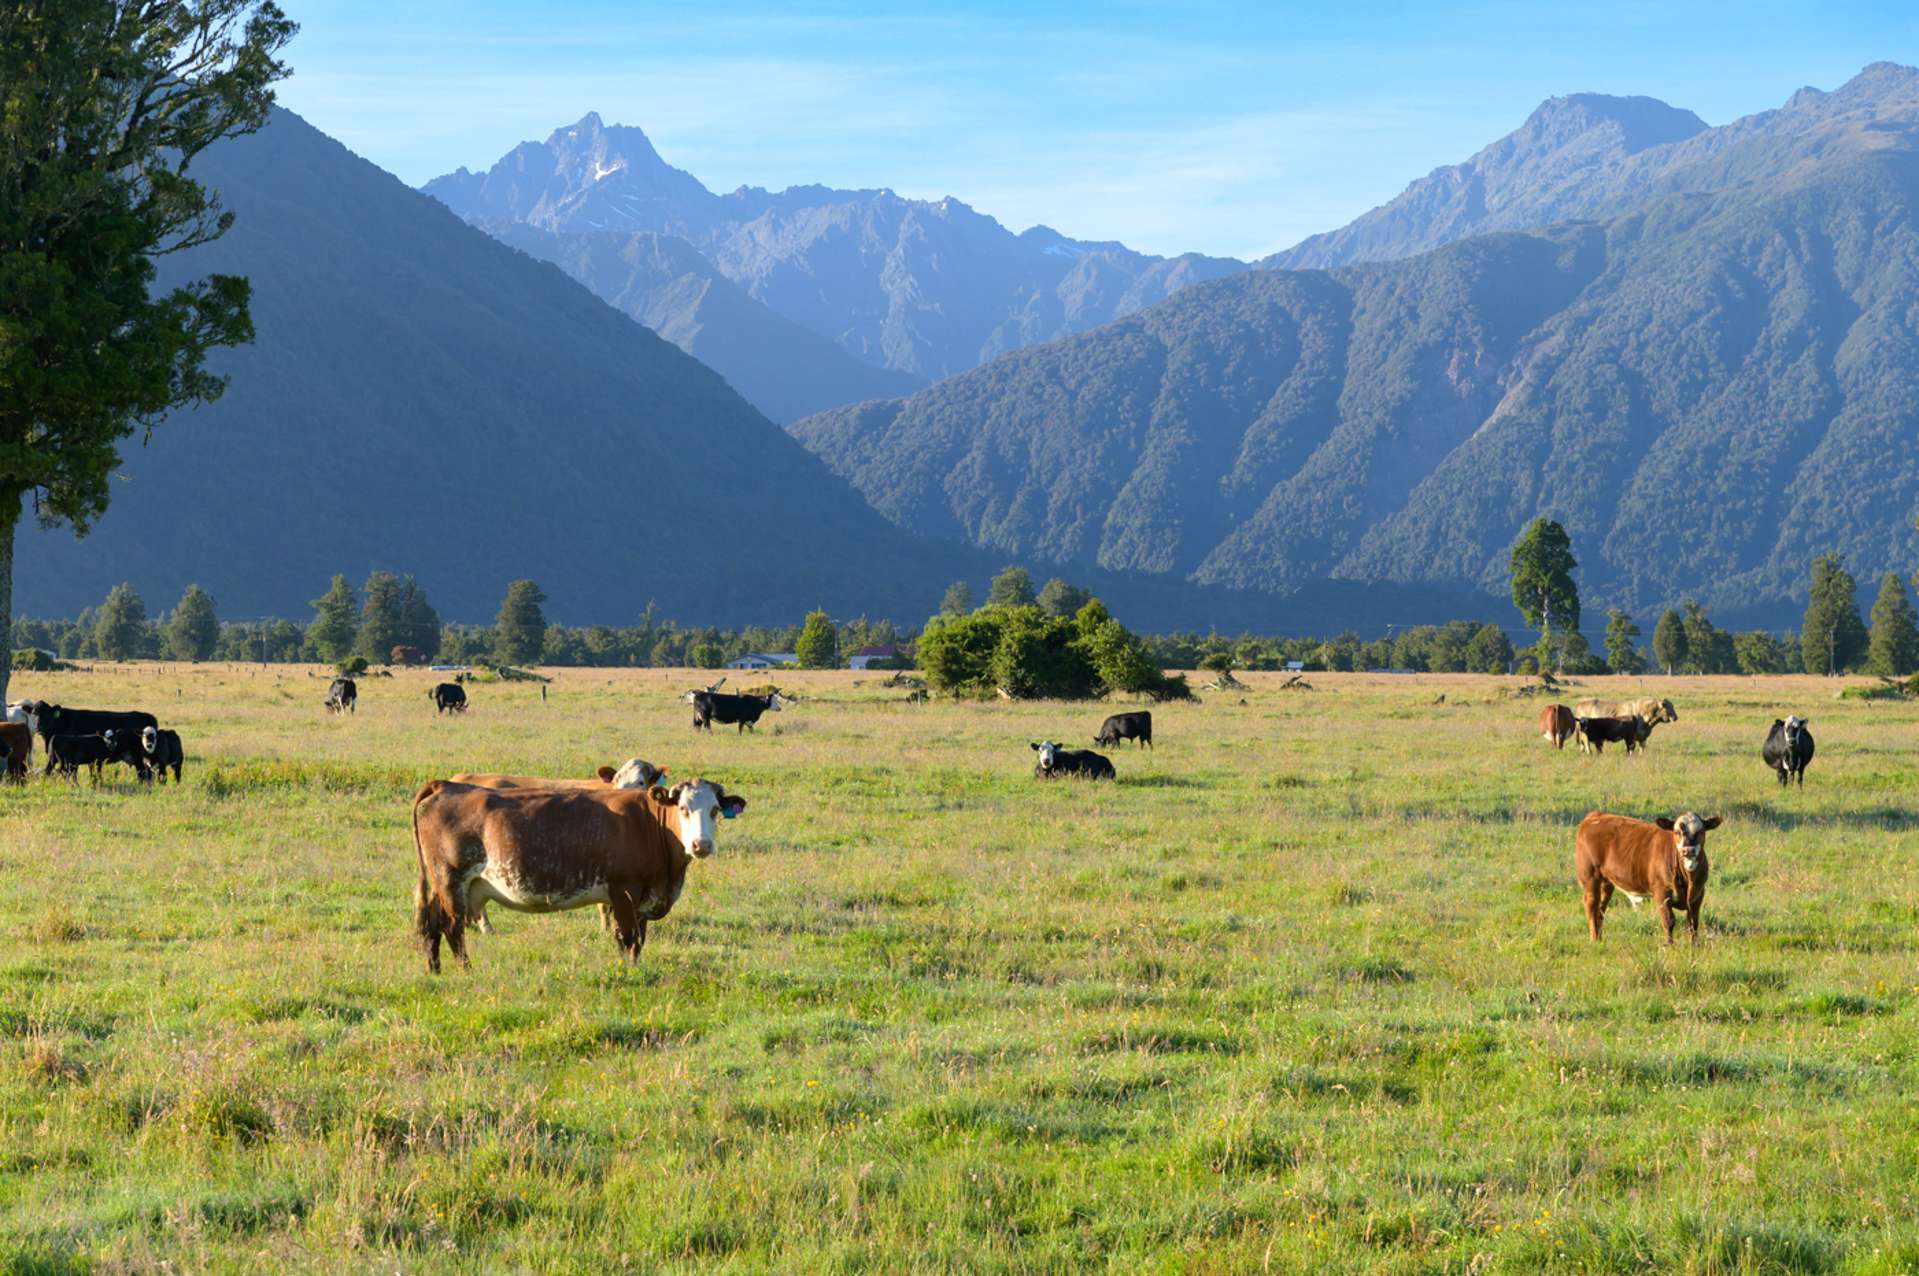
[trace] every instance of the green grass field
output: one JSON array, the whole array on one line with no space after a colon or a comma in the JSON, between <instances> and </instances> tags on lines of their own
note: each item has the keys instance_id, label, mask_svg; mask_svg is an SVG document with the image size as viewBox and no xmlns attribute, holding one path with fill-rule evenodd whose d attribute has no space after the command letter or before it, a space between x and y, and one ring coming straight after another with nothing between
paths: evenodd
<instances>
[{"instance_id":1,"label":"green grass field","mask_svg":"<svg viewBox=\"0 0 1919 1276\"><path fill-rule=\"evenodd\" d=\"M1919 1269L1919 873L1914 808L1919 705L1843 702L1822 679L1592 679L1568 695L1670 694L1681 713L1641 757L1555 753L1533 730L1538 707L1493 678L1314 675L1310 694L1253 674L1251 693L1156 709L1157 753L1114 749L1118 784L1035 783L1029 739L1090 743L1100 705L909 704L862 673L781 678L806 698L751 736L696 734L675 693L707 677L683 671L560 671L545 704L528 684L479 686L465 719L435 719L424 673L363 680L357 716L327 719L317 670L147 665L15 678L11 693L94 707L147 707L183 733L189 757L183 790L45 782L0 791L0 1271L139 1270L673 1271L1900 1272ZM470 938L473 967L430 978L411 939L410 795L421 780L469 769L581 774L636 754L749 797L631 968L589 910L539 918L492 908L497 934ZM1572 869L1572 829L1592 807L1639 815L1719 812L1701 945L1664 947L1652 912L1615 903L1604 946L1589 943ZM1781 792L1756 755L1769 722L1807 713L1820 747L1804 791Z\"/></svg>"}]
</instances>

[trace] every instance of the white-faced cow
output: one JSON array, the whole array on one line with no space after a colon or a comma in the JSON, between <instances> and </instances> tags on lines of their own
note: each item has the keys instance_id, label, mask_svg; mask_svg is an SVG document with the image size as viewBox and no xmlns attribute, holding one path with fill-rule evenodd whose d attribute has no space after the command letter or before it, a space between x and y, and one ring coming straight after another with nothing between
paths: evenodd
<instances>
[{"instance_id":1,"label":"white-faced cow","mask_svg":"<svg viewBox=\"0 0 1919 1276\"><path fill-rule=\"evenodd\" d=\"M331 714L343 711L357 713L357 686L353 679L342 677L334 680L330 685L324 703L325 709Z\"/></svg>"},{"instance_id":2,"label":"white-faced cow","mask_svg":"<svg viewBox=\"0 0 1919 1276\"><path fill-rule=\"evenodd\" d=\"M1576 834L1575 871L1581 887L1592 940L1600 940L1605 911L1616 888L1636 907L1650 899L1656 902L1668 945L1672 942L1675 908L1686 911L1692 942L1698 941L1700 913L1709 872L1704 835L1721 824L1721 817L1703 818L1691 812L1650 822L1591 811L1581 823Z\"/></svg>"},{"instance_id":3,"label":"white-faced cow","mask_svg":"<svg viewBox=\"0 0 1919 1276\"><path fill-rule=\"evenodd\" d=\"M1133 740L1150 749L1153 745L1153 723L1150 711L1134 711L1111 715L1105 719L1095 739L1095 744L1105 747L1114 747L1123 740Z\"/></svg>"},{"instance_id":4,"label":"white-faced cow","mask_svg":"<svg viewBox=\"0 0 1919 1276\"><path fill-rule=\"evenodd\" d=\"M1803 787L1805 770L1814 756L1815 747L1808 720L1794 715L1785 720L1774 720L1762 750L1763 761L1775 771L1780 785L1785 786L1794 778Z\"/></svg>"},{"instance_id":5,"label":"white-faced cow","mask_svg":"<svg viewBox=\"0 0 1919 1276\"><path fill-rule=\"evenodd\" d=\"M1088 750L1069 750L1054 741L1029 742L1030 748L1040 754L1034 770L1036 778L1049 779L1071 776L1089 779L1116 779L1116 772L1110 760L1098 753Z\"/></svg>"},{"instance_id":6,"label":"white-faced cow","mask_svg":"<svg viewBox=\"0 0 1919 1276\"><path fill-rule=\"evenodd\" d=\"M141 733L141 748L150 773L142 779L148 779L157 774L160 784L165 784L170 769L174 784L180 783L183 763L183 750L180 738L174 730L147 728Z\"/></svg>"},{"instance_id":7,"label":"white-faced cow","mask_svg":"<svg viewBox=\"0 0 1919 1276\"><path fill-rule=\"evenodd\" d=\"M647 922L665 917L681 894L688 864L715 852L717 819L740 814L747 802L711 782L695 778L668 789L622 790L612 788L495 790L441 781L428 782L414 798L413 821L419 877L416 893L416 927L431 972L439 972L441 939L465 965L464 931L485 901L495 900L518 911L552 912L605 903L614 910L619 948L630 962L640 957Z\"/></svg>"}]
</instances>

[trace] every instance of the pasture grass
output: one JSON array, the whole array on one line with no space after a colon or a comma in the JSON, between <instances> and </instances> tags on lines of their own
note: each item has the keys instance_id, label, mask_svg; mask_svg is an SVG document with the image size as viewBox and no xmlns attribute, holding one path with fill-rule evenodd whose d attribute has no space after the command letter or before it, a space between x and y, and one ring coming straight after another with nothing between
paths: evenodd
<instances>
[{"instance_id":1,"label":"pasture grass","mask_svg":"<svg viewBox=\"0 0 1919 1276\"><path fill-rule=\"evenodd\" d=\"M358 714L326 718L320 670L135 665L15 679L13 693L92 707L146 707L183 733L187 780L180 790L44 781L0 792L0 1271L500 1270L1894 1273L1919 1269L1919 969L1914 787L1919 705L1834 699L1823 679L1592 679L1566 696L1670 694L1681 712L1641 757L1553 752L1506 678L1314 675L1310 694L1253 674L1250 693L1155 709L1157 751L1113 750L1118 783L1035 782L1028 740L1089 741L1104 708L1070 704L909 704L872 674L789 675L801 701L751 735L695 733L675 693L708 677L683 671L559 670L546 702L527 683L477 687L465 718L435 717L424 672L362 680ZM411 940L410 794L423 779L469 770L581 775L636 754L749 797L631 968L587 911L543 918L492 909L496 935L470 937L473 969L430 978ZM1589 944L1571 867L1573 826L1593 807L1640 815L1720 812L1700 947L1662 945L1654 916L1616 902L1603 947ZM1809 716L1820 749L1804 790L1780 791L1756 756L1769 722L1793 710Z\"/></svg>"}]
</instances>

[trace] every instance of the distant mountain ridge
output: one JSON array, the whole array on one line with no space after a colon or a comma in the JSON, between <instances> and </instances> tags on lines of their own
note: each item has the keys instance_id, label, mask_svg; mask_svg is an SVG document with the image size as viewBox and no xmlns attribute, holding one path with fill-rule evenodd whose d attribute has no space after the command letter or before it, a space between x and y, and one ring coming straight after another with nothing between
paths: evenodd
<instances>
[{"instance_id":1,"label":"distant mountain ridge","mask_svg":"<svg viewBox=\"0 0 1919 1276\"><path fill-rule=\"evenodd\" d=\"M1800 91L1784 107L1706 130L1635 104L1626 128L1617 109L1566 98L1533 120L1502 207L1553 220L1529 231L1467 234L1460 204L1438 200L1424 223L1411 215L1430 190L1356 234L1339 251L1454 237L1413 257L1316 270L1257 270L1190 289L1093 332L1017 352L901 400L838 408L793 431L899 526L1012 553L1282 591L1307 578L1470 583L1496 593L1513 539L1533 516L1562 519L1573 533L1591 603L1642 612L1693 595L1712 607L1783 614L1804 590L1807 561L1829 547L1844 551L1861 579L1912 569L1919 555L1919 71L1878 63L1833 92Z\"/></svg>"},{"instance_id":2,"label":"distant mountain ridge","mask_svg":"<svg viewBox=\"0 0 1919 1276\"><path fill-rule=\"evenodd\" d=\"M1006 351L1092 327L1159 301L1184 286L1246 269L1242 262L1191 254L1169 259L1134 252L1117 243L1072 240L1042 226L1017 234L953 197L935 201L906 199L888 190L845 190L806 185L775 192L749 186L718 195L664 160L639 128L606 125L595 113L539 142L523 143L482 174L463 169L428 182L423 189L475 225L496 229L517 222L557 236L669 236L684 240L755 302L837 346L857 361L926 381L959 372ZM628 275L600 267L607 256L561 245L552 257L604 298L629 297L628 312L673 323L671 302L652 296L634 301Z\"/></svg>"}]
</instances>

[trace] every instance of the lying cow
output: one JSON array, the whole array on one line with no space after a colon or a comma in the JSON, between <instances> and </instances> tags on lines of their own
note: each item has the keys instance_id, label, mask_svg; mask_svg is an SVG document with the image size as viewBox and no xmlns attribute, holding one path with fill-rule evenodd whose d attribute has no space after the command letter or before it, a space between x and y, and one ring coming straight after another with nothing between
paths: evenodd
<instances>
[{"instance_id":1,"label":"lying cow","mask_svg":"<svg viewBox=\"0 0 1919 1276\"><path fill-rule=\"evenodd\" d=\"M1107 747L1113 747L1123 740L1133 740L1149 748L1153 745L1153 727L1151 711L1136 711L1116 714L1107 717L1095 739L1095 744Z\"/></svg>"},{"instance_id":2,"label":"lying cow","mask_svg":"<svg viewBox=\"0 0 1919 1276\"><path fill-rule=\"evenodd\" d=\"M90 768L95 785L99 783L105 764L119 762L131 766L143 783L151 778L136 737L108 730L96 735L56 734L47 743L47 761L43 775L64 774L77 783L80 767Z\"/></svg>"},{"instance_id":3,"label":"lying cow","mask_svg":"<svg viewBox=\"0 0 1919 1276\"><path fill-rule=\"evenodd\" d=\"M699 778L664 789L492 790L432 780L416 794L412 818L420 876L416 890L416 926L430 972L439 973L441 939L465 965L464 928L487 900L521 911L550 913L604 902L613 908L619 947L629 962L639 959L647 923L666 917L681 893L688 864L715 852L717 817L739 815L747 801Z\"/></svg>"},{"instance_id":4,"label":"lying cow","mask_svg":"<svg viewBox=\"0 0 1919 1276\"><path fill-rule=\"evenodd\" d=\"M1809 720L1794 715L1785 720L1774 720L1762 750L1762 757L1766 764L1775 770L1780 786L1786 786L1794 777L1803 789L1804 772L1815 754L1814 740L1808 728Z\"/></svg>"},{"instance_id":5,"label":"lying cow","mask_svg":"<svg viewBox=\"0 0 1919 1276\"><path fill-rule=\"evenodd\" d=\"M1584 751L1600 754L1606 743L1625 743L1628 753L1636 752L1643 744L1652 727L1645 720L1635 717L1575 717L1575 732Z\"/></svg>"},{"instance_id":6,"label":"lying cow","mask_svg":"<svg viewBox=\"0 0 1919 1276\"><path fill-rule=\"evenodd\" d=\"M1691 812L1652 823L1591 811L1577 828L1574 869L1582 890L1592 940L1599 942L1605 913L1615 888L1626 894L1634 908L1650 899L1656 900L1667 943L1672 943L1675 908L1685 909L1693 943L1697 944L1700 913L1709 871L1704 842L1706 833L1722 824L1720 816L1704 819Z\"/></svg>"},{"instance_id":7,"label":"lying cow","mask_svg":"<svg viewBox=\"0 0 1919 1276\"><path fill-rule=\"evenodd\" d=\"M1054 742L1029 742L1031 748L1040 754L1035 769L1036 778L1049 779L1067 776L1076 776L1088 779L1116 779L1116 773L1112 763L1104 756L1089 750L1069 750Z\"/></svg>"},{"instance_id":8,"label":"lying cow","mask_svg":"<svg viewBox=\"0 0 1919 1276\"><path fill-rule=\"evenodd\" d=\"M353 679L342 677L334 680L330 685L323 704L329 714L343 711L356 713L357 697L357 686Z\"/></svg>"},{"instance_id":9,"label":"lying cow","mask_svg":"<svg viewBox=\"0 0 1919 1276\"><path fill-rule=\"evenodd\" d=\"M700 690L686 693L682 698L688 700L695 709L693 724L695 728L711 731L712 723L716 721L723 725L736 725L736 734L753 728L764 712L782 710L786 702L776 689L769 696L737 695Z\"/></svg>"},{"instance_id":10,"label":"lying cow","mask_svg":"<svg viewBox=\"0 0 1919 1276\"><path fill-rule=\"evenodd\" d=\"M174 731L167 729L147 728L141 734L141 748L151 775L141 777L145 780L155 774L163 786L167 781L167 774L170 769L174 784L180 783L183 763L183 750L179 735Z\"/></svg>"},{"instance_id":11,"label":"lying cow","mask_svg":"<svg viewBox=\"0 0 1919 1276\"><path fill-rule=\"evenodd\" d=\"M467 706L467 698L463 687L455 683L443 682L436 685L429 693L438 713L463 713Z\"/></svg>"},{"instance_id":12,"label":"lying cow","mask_svg":"<svg viewBox=\"0 0 1919 1276\"><path fill-rule=\"evenodd\" d=\"M31 763L32 749L32 732L25 723L8 721L0 724L0 750L4 750L4 776L11 781L24 781Z\"/></svg>"},{"instance_id":13,"label":"lying cow","mask_svg":"<svg viewBox=\"0 0 1919 1276\"><path fill-rule=\"evenodd\" d=\"M1556 749L1562 749L1566 740L1574 737L1577 732L1577 724L1572 710L1564 705L1554 704L1541 710L1539 721L1540 732L1543 738L1554 744Z\"/></svg>"}]
</instances>

